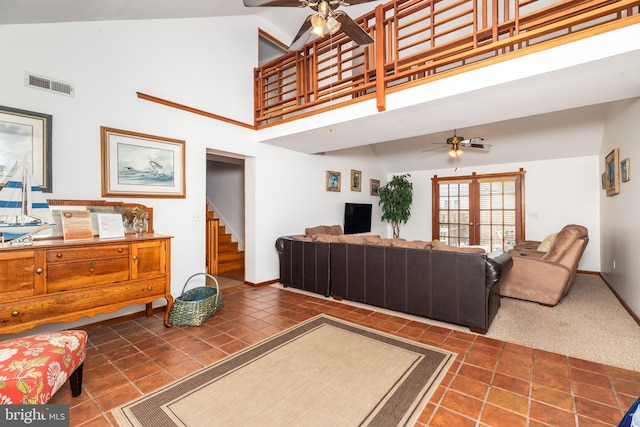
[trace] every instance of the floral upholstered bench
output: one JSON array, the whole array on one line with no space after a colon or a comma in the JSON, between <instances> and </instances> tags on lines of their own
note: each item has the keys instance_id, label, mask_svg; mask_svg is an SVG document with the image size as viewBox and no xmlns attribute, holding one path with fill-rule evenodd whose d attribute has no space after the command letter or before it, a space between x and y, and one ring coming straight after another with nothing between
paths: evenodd
<instances>
[{"instance_id":1,"label":"floral upholstered bench","mask_svg":"<svg viewBox=\"0 0 640 427\"><path fill-rule=\"evenodd\" d=\"M86 352L87 332L80 330L70 330L36 335L0 341L0 404L46 404L56 391L69 379L73 398L79 396L82 388L82 370Z\"/></svg>"}]
</instances>

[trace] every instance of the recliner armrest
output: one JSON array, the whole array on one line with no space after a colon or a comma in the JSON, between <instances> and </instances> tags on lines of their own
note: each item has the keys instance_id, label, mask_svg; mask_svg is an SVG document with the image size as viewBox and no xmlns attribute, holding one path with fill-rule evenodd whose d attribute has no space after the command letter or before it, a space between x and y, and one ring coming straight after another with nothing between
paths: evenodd
<instances>
[{"instance_id":1,"label":"recliner armrest","mask_svg":"<svg viewBox=\"0 0 640 427\"><path fill-rule=\"evenodd\" d=\"M499 281L501 277L507 273L513 267L513 261L510 254L503 252L493 252L486 255L486 286L490 288Z\"/></svg>"}]
</instances>

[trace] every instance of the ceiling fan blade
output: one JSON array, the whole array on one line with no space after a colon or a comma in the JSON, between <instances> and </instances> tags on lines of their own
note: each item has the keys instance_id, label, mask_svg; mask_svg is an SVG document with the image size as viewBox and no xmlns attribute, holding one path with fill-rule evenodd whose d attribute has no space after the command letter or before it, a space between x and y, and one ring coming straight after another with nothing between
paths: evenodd
<instances>
[{"instance_id":1,"label":"ceiling fan blade","mask_svg":"<svg viewBox=\"0 0 640 427\"><path fill-rule=\"evenodd\" d=\"M341 25L340 29L344 31L356 44L361 45L366 45L374 42L373 38L366 32L351 18L343 12L338 12L334 14L336 19Z\"/></svg>"},{"instance_id":2,"label":"ceiling fan blade","mask_svg":"<svg viewBox=\"0 0 640 427\"><path fill-rule=\"evenodd\" d=\"M243 0L244 6L247 7L301 7L302 3L298 0Z\"/></svg>"},{"instance_id":3,"label":"ceiling fan blade","mask_svg":"<svg viewBox=\"0 0 640 427\"><path fill-rule=\"evenodd\" d=\"M353 5L362 4L374 1L376 0L330 0L330 4L333 6L335 4L339 4L342 6L348 6Z\"/></svg>"},{"instance_id":4,"label":"ceiling fan blade","mask_svg":"<svg viewBox=\"0 0 640 427\"><path fill-rule=\"evenodd\" d=\"M446 148L447 148L445 143L445 145L440 144L440 146L439 147L435 147L422 150L420 151L423 152L427 152L431 151L440 150ZM435 142L434 144L436 144Z\"/></svg>"},{"instance_id":5,"label":"ceiling fan blade","mask_svg":"<svg viewBox=\"0 0 640 427\"><path fill-rule=\"evenodd\" d=\"M317 36L310 31L312 26L309 15L304 22L297 33L289 47L289 51L299 51L303 49L306 44L317 37Z\"/></svg>"},{"instance_id":6,"label":"ceiling fan blade","mask_svg":"<svg viewBox=\"0 0 640 427\"><path fill-rule=\"evenodd\" d=\"M467 146L471 146L472 143L479 143L484 140L483 138L479 137L472 137L474 138L465 139L458 142L461 145Z\"/></svg>"},{"instance_id":7,"label":"ceiling fan blade","mask_svg":"<svg viewBox=\"0 0 640 427\"><path fill-rule=\"evenodd\" d=\"M481 144L471 143L466 146L468 146L473 148L477 148L488 149L492 147L492 145L490 144Z\"/></svg>"}]
</instances>

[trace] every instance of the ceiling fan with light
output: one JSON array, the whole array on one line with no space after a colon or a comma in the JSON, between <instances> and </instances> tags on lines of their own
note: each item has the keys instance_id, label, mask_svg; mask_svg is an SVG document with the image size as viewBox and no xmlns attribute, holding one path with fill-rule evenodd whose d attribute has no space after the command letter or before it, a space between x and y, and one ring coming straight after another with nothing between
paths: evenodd
<instances>
[{"instance_id":1,"label":"ceiling fan with light","mask_svg":"<svg viewBox=\"0 0 640 427\"><path fill-rule=\"evenodd\" d=\"M464 154L462 147L477 148L488 150L493 145L481 143L484 139L480 137L474 137L467 139L462 136L458 136L455 129L454 132L454 136L447 138L446 143L431 143L441 145L438 147L422 150L422 152L437 150L446 147L450 147L448 155L453 158L457 158Z\"/></svg>"},{"instance_id":2,"label":"ceiling fan with light","mask_svg":"<svg viewBox=\"0 0 640 427\"><path fill-rule=\"evenodd\" d=\"M357 45L366 45L374 42L373 38L358 25L355 21L342 11L336 10L342 6L367 3L375 0L323 0L243 0L245 7L310 7L315 13L307 17L295 37L289 48L290 51L300 51L309 42L317 38L322 37L328 34L333 34L342 29Z\"/></svg>"}]
</instances>

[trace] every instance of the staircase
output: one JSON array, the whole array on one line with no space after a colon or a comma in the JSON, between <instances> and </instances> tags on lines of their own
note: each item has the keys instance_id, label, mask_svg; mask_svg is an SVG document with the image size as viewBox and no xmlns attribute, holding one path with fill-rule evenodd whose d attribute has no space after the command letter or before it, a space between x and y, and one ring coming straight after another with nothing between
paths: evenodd
<instances>
[{"instance_id":1,"label":"staircase","mask_svg":"<svg viewBox=\"0 0 640 427\"><path fill-rule=\"evenodd\" d=\"M240 270L244 270L245 256L244 251L238 250L238 243L232 241L232 235L226 232L226 227L219 224L219 219L215 218L215 214L207 205L207 270L209 274L216 275L232 271Z\"/></svg>"},{"instance_id":2,"label":"staircase","mask_svg":"<svg viewBox=\"0 0 640 427\"><path fill-rule=\"evenodd\" d=\"M244 269L245 261L245 252L238 250L238 242L232 242L232 238L231 234L226 233L226 226L218 226L218 274L236 270Z\"/></svg>"}]
</instances>

